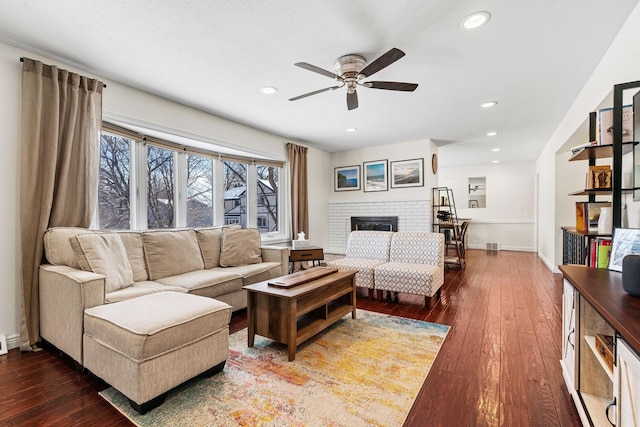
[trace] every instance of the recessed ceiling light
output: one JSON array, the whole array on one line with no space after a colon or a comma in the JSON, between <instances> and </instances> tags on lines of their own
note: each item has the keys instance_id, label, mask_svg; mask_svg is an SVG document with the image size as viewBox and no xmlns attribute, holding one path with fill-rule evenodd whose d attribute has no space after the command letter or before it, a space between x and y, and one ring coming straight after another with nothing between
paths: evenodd
<instances>
[{"instance_id":1,"label":"recessed ceiling light","mask_svg":"<svg viewBox=\"0 0 640 427\"><path fill-rule=\"evenodd\" d=\"M274 94L278 92L278 89L274 87L269 86L265 86L260 89L260 91L264 94L270 95Z\"/></svg>"},{"instance_id":2,"label":"recessed ceiling light","mask_svg":"<svg viewBox=\"0 0 640 427\"><path fill-rule=\"evenodd\" d=\"M349 132L355 132L359 129L355 128L347 128L346 131Z\"/></svg>"},{"instance_id":3,"label":"recessed ceiling light","mask_svg":"<svg viewBox=\"0 0 640 427\"><path fill-rule=\"evenodd\" d=\"M467 16L461 21L460 25L462 29L468 30L475 29L487 23L491 18L491 13L484 11L479 11Z\"/></svg>"},{"instance_id":4,"label":"recessed ceiling light","mask_svg":"<svg viewBox=\"0 0 640 427\"><path fill-rule=\"evenodd\" d=\"M499 133L495 131L490 131L489 133L488 131L486 135L489 136L495 136Z\"/></svg>"},{"instance_id":5,"label":"recessed ceiling light","mask_svg":"<svg viewBox=\"0 0 640 427\"><path fill-rule=\"evenodd\" d=\"M501 149L497 147L495 148L494 148L490 151L495 152L499 152L500 150Z\"/></svg>"},{"instance_id":6,"label":"recessed ceiling light","mask_svg":"<svg viewBox=\"0 0 640 427\"><path fill-rule=\"evenodd\" d=\"M499 163L499 160L494 160L491 162L495 164Z\"/></svg>"},{"instance_id":7,"label":"recessed ceiling light","mask_svg":"<svg viewBox=\"0 0 640 427\"><path fill-rule=\"evenodd\" d=\"M488 101L481 104L482 109L483 108L489 108L494 106L498 104L498 102L496 101Z\"/></svg>"}]
</instances>

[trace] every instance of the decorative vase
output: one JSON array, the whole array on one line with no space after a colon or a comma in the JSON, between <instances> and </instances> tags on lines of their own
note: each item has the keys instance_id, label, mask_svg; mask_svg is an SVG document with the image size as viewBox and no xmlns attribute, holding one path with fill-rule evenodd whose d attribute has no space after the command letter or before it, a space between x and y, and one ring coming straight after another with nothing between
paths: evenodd
<instances>
[{"instance_id":1,"label":"decorative vase","mask_svg":"<svg viewBox=\"0 0 640 427\"><path fill-rule=\"evenodd\" d=\"M629 294L635 297L640 297L640 255L628 255L624 257L622 264L622 279L623 289Z\"/></svg>"},{"instance_id":2,"label":"decorative vase","mask_svg":"<svg viewBox=\"0 0 640 427\"><path fill-rule=\"evenodd\" d=\"M612 230L612 207L602 207L600 210L600 215L598 221L598 234L611 234Z\"/></svg>"}]
</instances>

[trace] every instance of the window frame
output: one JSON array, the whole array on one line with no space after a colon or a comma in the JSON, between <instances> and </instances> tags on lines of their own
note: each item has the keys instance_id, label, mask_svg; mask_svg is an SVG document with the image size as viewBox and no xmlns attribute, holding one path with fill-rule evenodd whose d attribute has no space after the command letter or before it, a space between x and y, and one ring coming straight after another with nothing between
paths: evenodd
<instances>
[{"instance_id":1,"label":"window frame","mask_svg":"<svg viewBox=\"0 0 640 427\"><path fill-rule=\"evenodd\" d=\"M104 120L101 131L103 131L130 139L130 230L148 230L147 211L147 202L148 194L146 174L147 170L147 144L149 144L174 151L174 228L185 228L187 221L187 154L212 157L213 174L213 226L225 224L224 211L223 171L223 160L247 163L247 175L246 179L247 189L247 228L258 228L257 223L258 208L257 165L278 167L277 213L278 221L278 231L261 233L263 243L275 243L290 241L290 209L289 192L283 189L289 188L287 162L273 159L233 156L219 153L216 149L230 149L222 144L218 146L211 144L211 151L199 148L198 143L211 142L195 139L190 135L157 130L145 127L149 131L143 133L164 134L164 138L152 137L144 135L139 126L131 124L135 131ZM99 199L96 203L96 213L93 228L99 228L97 211L99 204ZM194 147L185 143L186 139L193 139ZM172 138L181 142L172 142ZM121 118L115 122L121 123Z\"/></svg>"}]
</instances>

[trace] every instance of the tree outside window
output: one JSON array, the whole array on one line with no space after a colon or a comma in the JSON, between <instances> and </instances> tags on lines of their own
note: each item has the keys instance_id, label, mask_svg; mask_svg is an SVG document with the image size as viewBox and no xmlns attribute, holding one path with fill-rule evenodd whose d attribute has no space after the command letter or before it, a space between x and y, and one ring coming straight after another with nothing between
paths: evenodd
<instances>
[{"instance_id":1,"label":"tree outside window","mask_svg":"<svg viewBox=\"0 0 640 427\"><path fill-rule=\"evenodd\" d=\"M130 206L130 147L133 141L127 138L103 132L100 141L100 168L98 202L98 221L100 229L131 229Z\"/></svg>"},{"instance_id":2,"label":"tree outside window","mask_svg":"<svg viewBox=\"0 0 640 427\"><path fill-rule=\"evenodd\" d=\"M187 227L205 227L213 225L213 162L211 158L207 157L188 154L187 159Z\"/></svg>"},{"instance_id":3,"label":"tree outside window","mask_svg":"<svg viewBox=\"0 0 640 427\"><path fill-rule=\"evenodd\" d=\"M148 197L147 202L148 220L147 224L149 229L161 229L174 228L174 163L174 151L151 145L147 145L147 163L148 167L147 180L147 191Z\"/></svg>"}]
</instances>

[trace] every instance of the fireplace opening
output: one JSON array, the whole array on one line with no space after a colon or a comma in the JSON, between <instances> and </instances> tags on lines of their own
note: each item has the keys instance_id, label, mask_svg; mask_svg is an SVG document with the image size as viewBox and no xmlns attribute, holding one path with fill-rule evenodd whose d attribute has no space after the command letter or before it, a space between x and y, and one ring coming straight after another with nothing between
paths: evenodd
<instances>
[{"instance_id":1,"label":"fireplace opening","mask_svg":"<svg viewBox=\"0 0 640 427\"><path fill-rule=\"evenodd\" d=\"M398 216L367 216L365 217L351 217L351 230L365 230L388 231L397 231L397 226Z\"/></svg>"}]
</instances>

